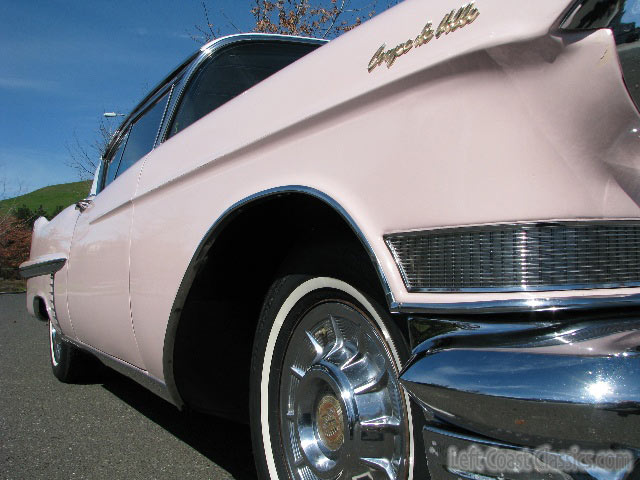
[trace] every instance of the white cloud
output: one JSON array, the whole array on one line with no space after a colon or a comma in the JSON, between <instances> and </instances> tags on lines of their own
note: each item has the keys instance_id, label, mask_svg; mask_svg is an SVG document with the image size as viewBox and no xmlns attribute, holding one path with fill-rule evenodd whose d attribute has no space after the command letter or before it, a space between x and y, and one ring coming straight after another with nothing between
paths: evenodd
<instances>
[{"instance_id":1,"label":"white cloud","mask_svg":"<svg viewBox=\"0 0 640 480\"><path fill-rule=\"evenodd\" d=\"M58 90L58 83L46 80L12 77L0 77L0 89L19 90L31 90L41 92L52 92Z\"/></svg>"},{"instance_id":2,"label":"white cloud","mask_svg":"<svg viewBox=\"0 0 640 480\"><path fill-rule=\"evenodd\" d=\"M132 29L129 31L131 32L138 36L146 36L149 34L149 30L145 27L140 26Z\"/></svg>"}]
</instances>

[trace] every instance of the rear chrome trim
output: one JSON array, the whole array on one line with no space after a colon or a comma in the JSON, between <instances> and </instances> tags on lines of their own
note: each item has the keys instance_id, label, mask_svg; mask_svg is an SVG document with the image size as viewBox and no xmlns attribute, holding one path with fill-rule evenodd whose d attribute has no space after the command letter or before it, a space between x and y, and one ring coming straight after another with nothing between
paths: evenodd
<instances>
[{"instance_id":1,"label":"rear chrome trim","mask_svg":"<svg viewBox=\"0 0 640 480\"><path fill-rule=\"evenodd\" d=\"M28 279L33 277L53 274L63 268L67 260L66 258L61 257L59 258L49 258L42 260L35 260L22 263L19 268L19 272L22 278Z\"/></svg>"}]
</instances>

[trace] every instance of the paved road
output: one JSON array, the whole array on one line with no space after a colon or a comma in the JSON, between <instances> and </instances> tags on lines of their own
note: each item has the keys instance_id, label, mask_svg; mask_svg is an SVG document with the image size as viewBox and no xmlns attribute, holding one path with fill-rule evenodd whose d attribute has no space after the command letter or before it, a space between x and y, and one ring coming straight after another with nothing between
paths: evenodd
<instances>
[{"instance_id":1,"label":"paved road","mask_svg":"<svg viewBox=\"0 0 640 480\"><path fill-rule=\"evenodd\" d=\"M48 355L47 326L26 314L24 294L0 295L0 479L68 479L75 478L102 479L251 479L255 477L248 427L199 415L180 413L177 409L126 378L113 372L103 373L96 384L66 385L58 382L51 373Z\"/></svg>"}]
</instances>

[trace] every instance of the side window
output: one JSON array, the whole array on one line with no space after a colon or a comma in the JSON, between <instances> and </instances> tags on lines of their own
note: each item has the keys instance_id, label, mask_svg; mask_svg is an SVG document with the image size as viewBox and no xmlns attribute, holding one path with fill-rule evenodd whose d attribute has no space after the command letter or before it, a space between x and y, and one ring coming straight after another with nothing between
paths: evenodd
<instances>
[{"instance_id":1,"label":"side window","mask_svg":"<svg viewBox=\"0 0 640 480\"><path fill-rule=\"evenodd\" d=\"M163 115L165 111L169 93L167 92L155 103L131 126L124 152L121 158L119 167L115 175L117 176L121 174L137 161L153 149Z\"/></svg>"},{"instance_id":2,"label":"side window","mask_svg":"<svg viewBox=\"0 0 640 480\"><path fill-rule=\"evenodd\" d=\"M116 150L112 157L107 161L106 170L104 174L104 181L103 188L110 184L115 178L119 167L123 151L127 143L128 133L121 138L119 145Z\"/></svg>"},{"instance_id":3,"label":"side window","mask_svg":"<svg viewBox=\"0 0 640 480\"><path fill-rule=\"evenodd\" d=\"M275 42L252 42L229 46L203 63L190 82L166 137L171 137L207 114L318 47L318 45Z\"/></svg>"}]
</instances>

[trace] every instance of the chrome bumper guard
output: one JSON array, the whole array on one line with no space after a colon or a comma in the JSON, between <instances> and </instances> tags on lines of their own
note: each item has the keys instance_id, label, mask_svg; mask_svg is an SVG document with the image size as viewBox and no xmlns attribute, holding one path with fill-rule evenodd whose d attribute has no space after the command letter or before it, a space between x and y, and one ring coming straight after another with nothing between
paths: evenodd
<instances>
[{"instance_id":1,"label":"chrome bumper guard","mask_svg":"<svg viewBox=\"0 0 640 480\"><path fill-rule=\"evenodd\" d=\"M640 455L640 316L606 312L574 318L564 313L562 319L552 314L506 322L504 315L481 320L430 318L411 318L409 322L412 341L418 345L401 375L401 384L424 410L427 422L423 432L427 459L432 478L507 479L533 478L566 479L628 479Z\"/></svg>"}]
</instances>

